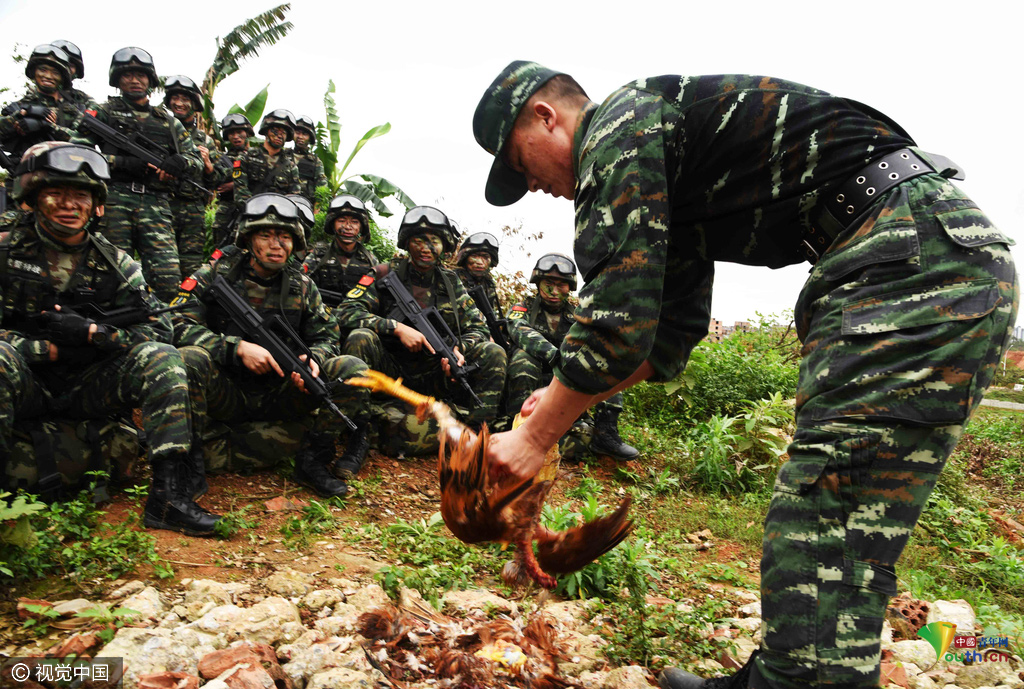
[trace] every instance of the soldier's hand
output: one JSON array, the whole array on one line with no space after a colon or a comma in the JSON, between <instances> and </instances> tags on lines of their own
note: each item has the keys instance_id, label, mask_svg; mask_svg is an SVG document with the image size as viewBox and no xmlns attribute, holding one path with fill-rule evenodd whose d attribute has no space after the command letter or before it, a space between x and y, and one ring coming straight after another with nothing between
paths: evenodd
<instances>
[{"instance_id":1,"label":"soldier's hand","mask_svg":"<svg viewBox=\"0 0 1024 689\"><path fill-rule=\"evenodd\" d=\"M233 191L234 187L234 182L227 182L218 186L216 190L218 194L222 194L231 191Z\"/></svg>"},{"instance_id":2,"label":"soldier's hand","mask_svg":"<svg viewBox=\"0 0 1024 689\"><path fill-rule=\"evenodd\" d=\"M171 177L179 177L188 169L188 163L187 158L183 155L177 153L167 157L161 164L159 169ZM161 181L166 181L162 174Z\"/></svg>"},{"instance_id":3,"label":"soldier's hand","mask_svg":"<svg viewBox=\"0 0 1024 689\"><path fill-rule=\"evenodd\" d=\"M301 376L298 372L291 372L291 380L296 387L302 391L308 394L308 391ZM320 370L316 360L310 360L309 363L313 378L318 378ZM300 355L299 359L304 362L307 360L307 355Z\"/></svg>"},{"instance_id":4,"label":"soldier's hand","mask_svg":"<svg viewBox=\"0 0 1024 689\"><path fill-rule=\"evenodd\" d=\"M431 346L424 335L414 328L402 323L396 324L395 334L400 340L403 346L412 352L418 352L425 347L430 354L435 354L435 350Z\"/></svg>"},{"instance_id":5,"label":"soldier's hand","mask_svg":"<svg viewBox=\"0 0 1024 689\"><path fill-rule=\"evenodd\" d=\"M452 348L456 356L456 362L459 367L465 365L465 359L457 346ZM446 376L452 377L450 362L446 357L441 360L443 370Z\"/></svg>"},{"instance_id":6,"label":"soldier's hand","mask_svg":"<svg viewBox=\"0 0 1024 689\"><path fill-rule=\"evenodd\" d=\"M534 391L523 403L519 412L520 416L525 419L531 415L535 409L540 399L547 390L547 385Z\"/></svg>"},{"instance_id":7,"label":"soldier's hand","mask_svg":"<svg viewBox=\"0 0 1024 689\"><path fill-rule=\"evenodd\" d=\"M278 376L284 377L284 373L268 350L257 344L242 340L239 343L236 349L236 354L246 368L250 371L258 375L262 375L272 371L276 372Z\"/></svg>"},{"instance_id":8,"label":"soldier's hand","mask_svg":"<svg viewBox=\"0 0 1024 689\"><path fill-rule=\"evenodd\" d=\"M52 344L78 346L91 343L92 336L97 330L97 324L93 321L77 314L71 313L62 313L60 305L56 305L53 311L43 311L41 315L43 328Z\"/></svg>"}]
</instances>

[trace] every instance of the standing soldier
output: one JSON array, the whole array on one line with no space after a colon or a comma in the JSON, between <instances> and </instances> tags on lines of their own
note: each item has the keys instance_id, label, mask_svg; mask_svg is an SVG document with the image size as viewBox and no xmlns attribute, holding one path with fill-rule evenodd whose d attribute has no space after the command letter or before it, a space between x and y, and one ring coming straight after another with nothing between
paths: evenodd
<instances>
[{"instance_id":1,"label":"standing soldier","mask_svg":"<svg viewBox=\"0 0 1024 689\"><path fill-rule=\"evenodd\" d=\"M174 298L181 280L177 247L169 198L183 178L197 179L204 166L192 139L178 120L163 107L150 105L149 94L157 84L157 75L151 54L141 48L127 47L114 52L109 71L109 85L120 89L120 95L109 98L94 114L97 119L128 136L140 135L153 143L165 157L163 167L159 169L80 126L73 142L100 146L111 166L111 181L107 211L100 230L116 246L130 253L137 252L141 260L144 275L158 297L166 302Z\"/></svg>"},{"instance_id":2,"label":"standing soldier","mask_svg":"<svg viewBox=\"0 0 1024 689\"><path fill-rule=\"evenodd\" d=\"M457 400L464 410L455 410L468 425L479 426L496 418L505 376L506 356L501 347L491 342L483 317L455 274L441 264L442 255L455 249L454 233L446 215L434 207L416 206L405 214L399 229L398 248L407 250L408 256L390 261L386 271L396 275L422 308L436 307L441 317L458 341L454 351L460 363L468 362L478 368L469 376L470 383L482 404L474 407L459 387L449 387L449 361L436 356L422 333L402 321L394 299L386 289L378 287L374 275L364 275L335 312L342 328L352 328L344 346L343 352L360 358L372 368L393 377L402 377L410 387L422 393ZM437 448L436 424L421 424L410 427L416 416L404 415L393 420L399 426L380 435L391 444L390 451L414 454L433 450Z\"/></svg>"},{"instance_id":3,"label":"standing soldier","mask_svg":"<svg viewBox=\"0 0 1024 689\"><path fill-rule=\"evenodd\" d=\"M222 247L228 240L228 236L233 229L232 225L238 211L234 201L234 193L235 181L241 174L242 161L250 147L249 139L255 135L255 131L246 116L241 113L231 113L221 120L221 138L225 144L224 158L230 169L227 179L217 187L218 202L213 229L213 243L215 247Z\"/></svg>"},{"instance_id":4,"label":"standing soldier","mask_svg":"<svg viewBox=\"0 0 1024 689\"><path fill-rule=\"evenodd\" d=\"M150 316L137 324L117 327L72 313L69 306L152 311L162 306L150 294L136 261L92 231L93 219L102 215L109 173L106 159L92 148L50 141L30 147L17 171L15 197L32 208L0 235L0 454L6 458L15 421L60 410L61 414L81 419L102 418L140 408L143 428L149 440L149 457L153 475L143 523L148 527L181 531L191 535L211 535L218 518L193 503L194 488L206 480L195 467L190 420L187 376L179 351L170 344L172 330L165 314Z\"/></svg>"},{"instance_id":5,"label":"standing soldier","mask_svg":"<svg viewBox=\"0 0 1024 689\"><path fill-rule=\"evenodd\" d=\"M238 168L240 175L234 178L235 183L234 192L236 207L241 210L249 198L257 194L274 192L283 195L303 193L293 152L284 148L286 142L293 140L295 129L295 117L289 110L279 109L268 114L263 118L259 131L265 138L261 145L249 148Z\"/></svg>"},{"instance_id":6,"label":"standing soldier","mask_svg":"<svg viewBox=\"0 0 1024 689\"><path fill-rule=\"evenodd\" d=\"M188 305L174 315L176 339L189 370L194 420L202 431L206 416L227 423L256 419L272 421L301 419L308 422L303 448L295 456L293 479L327 498L346 494L347 484L331 475L329 469L335 459L335 442L344 422L335 415L316 412L319 402L307 393L298 372L287 378L270 353L260 345L243 339L244 333L207 291L219 274L263 317L281 314L312 352L311 371L331 383L362 374L367 366L354 357L339 355L337 322L326 312L314 283L290 260L293 247L304 247L304 236L296 203L278 194L256 195L247 202L240 221L239 244L244 249L203 266L183 284L178 298ZM336 383L332 395L335 403L350 414L360 413L366 405L367 390Z\"/></svg>"},{"instance_id":7,"label":"standing soldier","mask_svg":"<svg viewBox=\"0 0 1024 689\"><path fill-rule=\"evenodd\" d=\"M499 262L498 240L493 234L486 232L478 232L471 235L464 240L456 256L456 265L455 272L484 315L489 310L495 318L494 326L488 321L493 341L500 341L494 336L496 327L502 338L508 344L508 330L498 321L499 316L504 310L497 293L496 284L491 271Z\"/></svg>"},{"instance_id":8,"label":"standing soldier","mask_svg":"<svg viewBox=\"0 0 1024 689\"><path fill-rule=\"evenodd\" d=\"M380 261L367 246L371 238L368 212L362 201L352 195L341 195L332 200L325 214L324 229L330 239L315 246L308 254L302 268L316 283L326 304L330 307L337 307L344 298L345 294L357 286L358 280L371 272Z\"/></svg>"},{"instance_id":9,"label":"standing soldier","mask_svg":"<svg viewBox=\"0 0 1024 689\"><path fill-rule=\"evenodd\" d=\"M34 48L27 61L25 73L32 81L29 90L21 100L10 103L0 113L0 146L11 154L12 162L17 163L28 148L39 142L56 140L65 141L70 139L81 115L78 104L65 94L71 83L71 64L68 56L62 49L51 44L43 44ZM5 183L9 192L13 187L13 175L9 175Z\"/></svg>"},{"instance_id":10,"label":"standing soldier","mask_svg":"<svg viewBox=\"0 0 1024 689\"><path fill-rule=\"evenodd\" d=\"M308 199L315 207L317 203L316 188L327 184L323 163L313 151L312 143L316 135L314 122L307 116L299 116L296 121L294 136L294 155L300 178L301 188L300 193Z\"/></svg>"},{"instance_id":11,"label":"standing soldier","mask_svg":"<svg viewBox=\"0 0 1024 689\"><path fill-rule=\"evenodd\" d=\"M518 429L492 437L491 461L520 480L537 474L545 452L587 407L642 380L669 381L682 371L692 350L707 333L715 260L776 267L808 261L814 265L795 306L798 335L804 344L796 400L796 432L778 476L766 520L761 568L762 644L743 668L731 677L704 680L671 668L660 677L663 689L838 686L865 689L878 685L883 614L897 587L895 565L964 426L991 382L1015 322L1020 292L1007 239L950 179L960 175L952 161L922 151L898 124L869 106L807 86L762 75L662 76L639 79L617 89L601 104L593 103L573 78L528 61L509 64L481 97L473 122L477 142L494 156L485 195L495 205L508 205L534 190L575 201L575 255L585 280L575 323L563 342L552 385L526 402L532 412Z\"/></svg>"},{"instance_id":12,"label":"standing soldier","mask_svg":"<svg viewBox=\"0 0 1024 689\"><path fill-rule=\"evenodd\" d=\"M50 42L51 44L61 49L68 55L71 71L71 83L61 90L63 94L76 103L80 110L93 109L93 100L89 95L73 86L75 80L84 78L84 62L81 51L78 46L70 41L61 39Z\"/></svg>"},{"instance_id":13,"label":"standing soldier","mask_svg":"<svg viewBox=\"0 0 1024 689\"><path fill-rule=\"evenodd\" d=\"M165 95L163 103L181 123L190 136L203 162L202 185L211 190L230 176L230 170L212 138L199 127L197 113L203 109L202 93L196 83L185 75L168 76L164 82ZM194 186L181 183L170 199L182 278L190 276L203 261L206 237L205 226L205 213L209 196Z\"/></svg>"},{"instance_id":14,"label":"standing soldier","mask_svg":"<svg viewBox=\"0 0 1024 689\"><path fill-rule=\"evenodd\" d=\"M542 256L535 265L529 281L537 286L537 293L512 307L507 318L513 348L509 356L507 380L507 407L509 415L517 413L532 392L549 382L558 361L560 345L575 321L575 309L568 295L577 288L576 265L571 259L561 254L553 253ZM622 441L618 431L618 418L622 410L622 394L617 394L594 407L593 428L583 417L558 441L563 460L579 460L587 450L597 455L605 455L621 461L633 460L639 455L638 450Z\"/></svg>"}]
</instances>

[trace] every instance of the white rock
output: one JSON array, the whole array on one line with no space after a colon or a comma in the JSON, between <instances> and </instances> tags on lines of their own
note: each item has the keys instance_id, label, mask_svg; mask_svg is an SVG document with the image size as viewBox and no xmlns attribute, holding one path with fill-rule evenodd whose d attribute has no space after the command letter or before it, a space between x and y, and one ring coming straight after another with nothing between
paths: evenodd
<instances>
[{"instance_id":1,"label":"white rock","mask_svg":"<svg viewBox=\"0 0 1024 689\"><path fill-rule=\"evenodd\" d=\"M365 612L374 608L391 605L391 602L387 595L379 585L375 584L370 584L347 596L346 603L356 608L361 612Z\"/></svg>"},{"instance_id":2,"label":"white rock","mask_svg":"<svg viewBox=\"0 0 1024 689\"><path fill-rule=\"evenodd\" d=\"M762 613L760 600L755 602L752 602L740 607L738 613L740 617L753 617L762 618Z\"/></svg>"},{"instance_id":3,"label":"white rock","mask_svg":"<svg viewBox=\"0 0 1024 689\"><path fill-rule=\"evenodd\" d=\"M189 625L194 628L209 634L225 634L245 613L244 609L232 604L216 606Z\"/></svg>"},{"instance_id":4,"label":"white rock","mask_svg":"<svg viewBox=\"0 0 1024 689\"><path fill-rule=\"evenodd\" d=\"M938 621L949 622L956 624L956 634L961 635L971 635L975 634L976 615L971 605L964 600L959 599L953 601L937 600L932 603L927 618L927 623Z\"/></svg>"},{"instance_id":5,"label":"white rock","mask_svg":"<svg viewBox=\"0 0 1024 689\"><path fill-rule=\"evenodd\" d=\"M760 602L760 597L756 592L740 589L734 591L735 598L747 602Z\"/></svg>"},{"instance_id":6,"label":"white rock","mask_svg":"<svg viewBox=\"0 0 1024 689\"><path fill-rule=\"evenodd\" d=\"M172 629L183 624L181 618L173 612L170 612L165 615L158 624L158 627L163 628Z\"/></svg>"},{"instance_id":7,"label":"white rock","mask_svg":"<svg viewBox=\"0 0 1024 689\"><path fill-rule=\"evenodd\" d=\"M909 689L937 689L938 685L932 678L922 673L922 669L912 663L903 663Z\"/></svg>"},{"instance_id":8,"label":"white rock","mask_svg":"<svg viewBox=\"0 0 1024 689\"><path fill-rule=\"evenodd\" d=\"M745 618L724 618L721 622L729 627L739 629L747 633L752 635L759 631L761 626L761 619L757 617L747 617Z\"/></svg>"},{"instance_id":9,"label":"white rock","mask_svg":"<svg viewBox=\"0 0 1024 689\"><path fill-rule=\"evenodd\" d=\"M332 668L311 677L306 689L372 689L375 683L369 674L345 668Z\"/></svg>"},{"instance_id":10,"label":"white rock","mask_svg":"<svg viewBox=\"0 0 1024 689\"><path fill-rule=\"evenodd\" d=\"M293 652L291 660L282 666L283 670L294 682L296 689L301 689L306 683L307 679L320 672L326 667L339 667L343 665L342 655L334 650L327 644L314 644L306 648Z\"/></svg>"},{"instance_id":11,"label":"white rock","mask_svg":"<svg viewBox=\"0 0 1024 689\"><path fill-rule=\"evenodd\" d=\"M889 646L894 655L894 660L907 664L911 663L921 668L931 668L936 659L936 652L929 642L923 640L908 640L895 643ZM934 668L944 667L944 661L940 661Z\"/></svg>"},{"instance_id":12,"label":"white rock","mask_svg":"<svg viewBox=\"0 0 1024 689\"><path fill-rule=\"evenodd\" d=\"M302 596L314 590L313 578L308 574L289 568L271 574L264 582L265 586L270 590L283 596Z\"/></svg>"},{"instance_id":13,"label":"white rock","mask_svg":"<svg viewBox=\"0 0 1024 689\"><path fill-rule=\"evenodd\" d=\"M358 619L361 614L360 610L351 605L343 603L340 603L335 606L334 615L326 618L316 620L313 627L328 636L346 635L354 632Z\"/></svg>"},{"instance_id":14,"label":"white rock","mask_svg":"<svg viewBox=\"0 0 1024 689\"><path fill-rule=\"evenodd\" d=\"M332 606L340 602L344 601L344 595L341 590L332 588L333 589L320 589L314 590L305 595L301 602L303 606L310 610L320 610L328 606Z\"/></svg>"},{"instance_id":15,"label":"white rock","mask_svg":"<svg viewBox=\"0 0 1024 689\"><path fill-rule=\"evenodd\" d=\"M1006 683L1007 677L1017 678L1009 662L982 662L962 668L956 675L956 684L964 689L978 689L982 687L989 687Z\"/></svg>"},{"instance_id":16,"label":"white rock","mask_svg":"<svg viewBox=\"0 0 1024 689\"><path fill-rule=\"evenodd\" d=\"M601 649L606 645L606 641L600 636L595 634L585 635L573 630L567 630L559 635L559 647L570 660L559 663L559 670L567 676L576 676L583 672L591 670L600 663Z\"/></svg>"},{"instance_id":17,"label":"white rock","mask_svg":"<svg viewBox=\"0 0 1024 689\"><path fill-rule=\"evenodd\" d=\"M488 591L482 590L466 590L464 591L448 591L442 599L442 611L447 613L456 612L464 615L476 610L492 613L503 613L511 615L517 614L518 608L515 603L504 599Z\"/></svg>"},{"instance_id":18,"label":"white rock","mask_svg":"<svg viewBox=\"0 0 1024 689\"><path fill-rule=\"evenodd\" d=\"M77 613L90 609L98 607L97 604L86 599L79 598L79 599L64 601L57 601L53 606L53 611L64 616L73 616Z\"/></svg>"},{"instance_id":19,"label":"white rock","mask_svg":"<svg viewBox=\"0 0 1024 689\"><path fill-rule=\"evenodd\" d=\"M648 672L645 668L635 665L631 665L617 668L608 673L601 685L601 689L650 689L650 684L647 680Z\"/></svg>"},{"instance_id":20,"label":"white rock","mask_svg":"<svg viewBox=\"0 0 1024 689\"><path fill-rule=\"evenodd\" d=\"M570 600L564 602L548 603L539 610L541 614L551 617L554 621L562 625L567 629L579 629L586 625L591 615L590 610L592 606L591 602L587 600Z\"/></svg>"},{"instance_id":21,"label":"white rock","mask_svg":"<svg viewBox=\"0 0 1024 689\"><path fill-rule=\"evenodd\" d=\"M229 685L228 685L222 680L218 679L214 679L208 681L203 684L203 689L230 689Z\"/></svg>"},{"instance_id":22,"label":"white rock","mask_svg":"<svg viewBox=\"0 0 1024 689\"><path fill-rule=\"evenodd\" d=\"M96 657L120 657L124 659L125 670L124 677L124 689L136 689L139 678L148 674L165 671L178 671L187 672L194 675L198 675L198 649L193 644L195 640L170 630L133 628L126 627L119 630L111 642L103 647Z\"/></svg>"},{"instance_id":23,"label":"white rock","mask_svg":"<svg viewBox=\"0 0 1024 689\"><path fill-rule=\"evenodd\" d=\"M136 610L141 613L141 620L160 618L166 611L166 606L163 602L159 591L153 587L146 587L139 592L132 595L124 600L120 607Z\"/></svg>"},{"instance_id":24,"label":"white rock","mask_svg":"<svg viewBox=\"0 0 1024 689\"><path fill-rule=\"evenodd\" d=\"M228 627L228 636L273 646L281 641L292 642L303 633L294 628L286 629L285 624L293 622L301 629L301 620L299 612L295 605L285 599L277 597L269 597L259 603L245 610L244 614Z\"/></svg>"},{"instance_id":25,"label":"white rock","mask_svg":"<svg viewBox=\"0 0 1024 689\"><path fill-rule=\"evenodd\" d=\"M238 594L248 591L249 587L247 584L233 583L223 583L211 580L192 580L189 584L184 598L185 615L190 620L195 620L201 617L215 607L235 603Z\"/></svg>"},{"instance_id":26,"label":"white rock","mask_svg":"<svg viewBox=\"0 0 1024 689\"><path fill-rule=\"evenodd\" d=\"M137 580L133 580L114 590L107 596L108 599L115 600L131 595L135 594L141 591L145 588L145 584L141 581Z\"/></svg>"}]
</instances>

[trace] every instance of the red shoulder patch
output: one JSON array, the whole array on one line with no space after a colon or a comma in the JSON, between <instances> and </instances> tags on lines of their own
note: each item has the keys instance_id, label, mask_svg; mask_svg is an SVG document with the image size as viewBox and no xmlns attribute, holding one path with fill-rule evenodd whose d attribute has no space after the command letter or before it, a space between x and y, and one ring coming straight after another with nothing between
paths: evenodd
<instances>
[{"instance_id":1,"label":"red shoulder patch","mask_svg":"<svg viewBox=\"0 0 1024 689\"><path fill-rule=\"evenodd\" d=\"M366 287L372 284L375 279L373 275L368 275L363 276L358 282L359 285Z\"/></svg>"},{"instance_id":2,"label":"red shoulder patch","mask_svg":"<svg viewBox=\"0 0 1024 689\"><path fill-rule=\"evenodd\" d=\"M236 168L240 168L242 163L240 159L237 159L233 161L233 167Z\"/></svg>"},{"instance_id":3,"label":"red shoulder patch","mask_svg":"<svg viewBox=\"0 0 1024 689\"><path fill-rule=\"evenodd\" d=\"M86 112L85 113L93 117L96 117L98 111L94 109L88 109L84 111Z\"/></svg>"},{"instance_id":4,"label":"red shoulder patch","mask_svg":"<svg viewBox=\"0 0 1024 689\"><path fill-rule=\"evenodd\" d=\"M304 263L302 265L302 269L304 273L308 273L309 271L309 265Z\"/></svg>"},{"instance_id":5,"label":"red shoulder patch","mask_svg":"<svg viewBox=\"0 0 1024 689\"><path fill-rule=\"evenodd\" d=\"M223 252L218 248L213 251L211 255L211 260L216 260L223 256Z\"/></svg>"},{"instance_id":6,"label":"red shoulder patch","mask_svg":"<svg viewBox=\"0 0 1024 689\"><path fill-rule=\"evenodd\" d=\"M197 281L193 277L189 277L183 281L180 288L185 291L190 291L197 285Z\"/></svg>"},{"instance_id":7,"label":"red shoulder patch","mask_svg":"<svg viewBox=\"0 0 1024 689\"><path fill-rule=\"evenodd\" d=\"M518 304L514 306L513 307L513 311L523 312L527 312L528 310L526 307Z\"/></svg>"}]
</instances>

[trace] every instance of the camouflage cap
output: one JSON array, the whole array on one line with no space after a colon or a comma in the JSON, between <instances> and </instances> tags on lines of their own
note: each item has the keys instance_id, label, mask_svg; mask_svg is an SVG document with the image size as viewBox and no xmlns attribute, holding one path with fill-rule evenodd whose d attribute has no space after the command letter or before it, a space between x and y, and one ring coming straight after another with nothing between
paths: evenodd
<instances>
[{"instance_id":1,"label":"camouflage cap","mask_svg":"<svg viewBox=\"0 0 1024 689\"><path fill-rule=\"evenodd\" d=\"M104 205L108 193L104 180L109 180L109 169L104 158L93 148L61 141L46 141L34 145L27 149L13 175L12 198L34 207L36 193L43 187L51 186L58 187L67 186L86 189L93 193L95 205Z\"/></svg>"},{"instance_id":2,"label":"camouflage cap","mask_svg":"<svg viewBox=\"0 0 1024 689\"><path fill-rule=\"evenodd\" d=\"M506 166L503 157L503 150L522 107L534 93L551 79L564 73L554 71L534 62L518 60L506 66L485 92L474 113L473 128L475 138L482 147L495 157L488 178L485 190L485 197L492 205L503 206L510 205L523 197L528 191L526 177Z\"/></svg>"}]
</instances>

